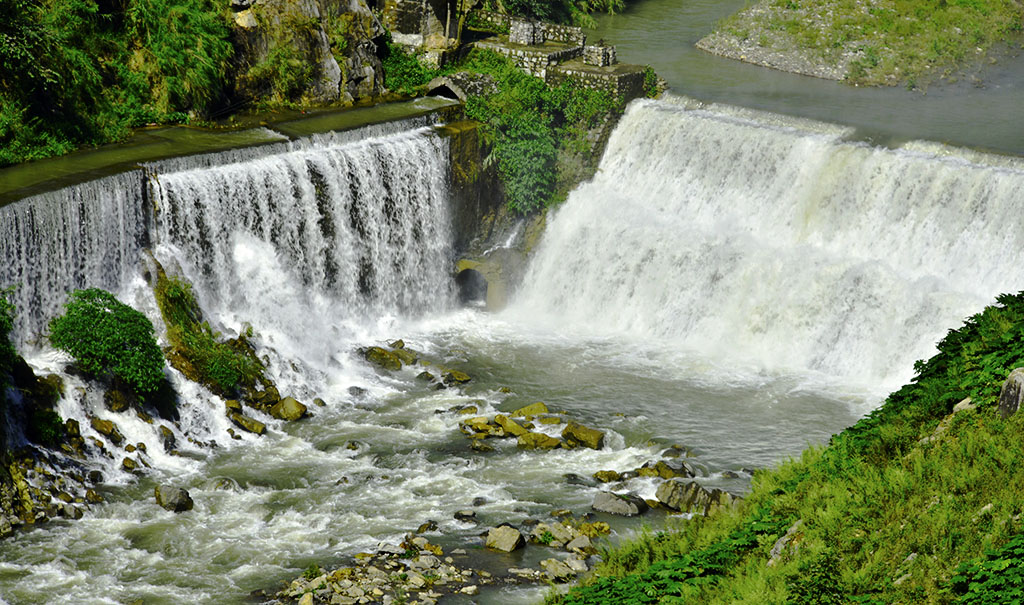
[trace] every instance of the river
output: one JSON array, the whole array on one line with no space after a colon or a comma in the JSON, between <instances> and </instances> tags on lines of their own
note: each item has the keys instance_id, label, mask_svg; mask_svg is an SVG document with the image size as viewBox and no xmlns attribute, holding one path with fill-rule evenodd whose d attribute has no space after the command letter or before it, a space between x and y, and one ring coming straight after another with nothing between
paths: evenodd
<instances>
[{"instance_id":1,"label":"river","mask_svg":"<svg viewBox=\"0 0 1024 605\"><path fill-rule=\"evenodd\" d=\"M88 417L115 419L130 442L145 442L152 471L141 479L119 470L119 459L92 454L85 464L105 474L104 504L90 508L83 520L51 522L0 542L0 594L8 603L233 603L299 575L310 563L332 566L433 519L441 528L427 537L447 547L479 547L482 528L546 515L556 507L585 513L599 488L569 483L564 474L634 469L674 443L691 449L703 483L743 492L751 469L771 465L849 425L911 376L913 360L929 356L940 336L1002 292L1024 288L1024 270L1011 251L1023 248L1019 217L1024 166L1018 159L922 142L872 147L856 128L672 96L633 104L613 135L597 176L553 212L521 288L501 314L459 307L451 280L452 243L446 175L447 150L433 130L415 122L338 137L320 136L233 153L154 163L147 168L157 211L151 220L136 220L139 199L119 177L48 193L0 209L1 285L18 284L20 346L38 371L60 370L68 360L33 339L69 288L102 284L161 323L138 256L147 245L165 266L189 278L212 324L228 336L252 327L256 343L282 393L327 402L312 419L287 424L266 417L268 434L230 439L221 400L168 369L180 396L181 420L174 428L185 457L162 454L154 425L103 408L101 390L73 376L58 409L92 437ZM508 440L489 453L471 451L450 408L471 403L488 415L536 401L609 434L603 450L520 451ZM356 348L398 338L427 356L473 375L467 387L435 391L414 378L421 367L382 374L360 359ZM196 510L176 515L158 507L151 496L156 482L188 488ZM699 77L693 96L743 101L738 70L716 88L712 72ZM496 568L527 564L550 554L533 547L516 555L478 554ZM479 602L506 603L538 599L538 590L504 589L482 593ZM629 49L626 26L607 33L627 60L646 60ZM678 91L692 87L668 62L652 61ZM616 488L652 497L654 480L638 478ZM675 39L683 62L700 61L687 40ZM455 521L453 511L476 508L479 524ZM636 530L636 524L613 521L618 537ZM847 91L848 107L858 105L861 91Z\"/></svg>"}]
</instances>

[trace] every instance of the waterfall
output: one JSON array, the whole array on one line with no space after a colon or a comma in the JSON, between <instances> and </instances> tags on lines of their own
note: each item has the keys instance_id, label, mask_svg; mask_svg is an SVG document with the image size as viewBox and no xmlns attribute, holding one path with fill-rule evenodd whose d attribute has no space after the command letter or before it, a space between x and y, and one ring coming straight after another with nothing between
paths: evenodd
<instances>
[{"instance_id":1,"label":"waterfall","mask_svg":"<svg viewBox=\"0 0 1024 605\"><path fill-rule=\"evenodd\" d=\"M612 137L596 177L574 191L550 221L517 303L517 311L593 332L625 334L665 346L697 350L730 363L748 362L756 369L819 373L858 383L893 386L910 377L913 360L930 356L941 335L1002 293L1024 288L1024 265L1019 261L1024 239L1019 210L1024 200L1024 163L1012 159L917 144L900 149L884 149L849 141L845 130L733 108L686 103L645 101L632 104Z\"/></svg>"},{"instance_id":2,"label":"waterfall","mask_svg":"<svg viewBox=\"0 0 1024 605\"><path fill-rule=\"evenodd\" d=\"M49 318L57 315L69 292L78 288L94 287L117 290L131 274L138 272L140 251L148 242L147 218L142 186L143 172L136 170L32 197L0 208L0 287L14 287L12 301L17 308L14 337L18 342L34 339L43 331Z\"/></svg>"},{"instance_id":3,"label":"waterfall","mask_svg":"<svg viewBox=\"0 0 1024 605\"><path fill-rule=\"evenodd\" d=\"M330 317L366 321L383 314L411 315L445 307L451 298L449 259L451 240L447 203L447 142L420 129L399 134L340 143L333 139L248 161L155 175L153 196L157 207L155 237L160 255L174 257L197 286L208 303L227 313L259 315L250 319L286 329L283 321L293 321L300 327L315 306ZM294 310L294 318L281 315L286 306Z\"/></svg>"}]
</instances>

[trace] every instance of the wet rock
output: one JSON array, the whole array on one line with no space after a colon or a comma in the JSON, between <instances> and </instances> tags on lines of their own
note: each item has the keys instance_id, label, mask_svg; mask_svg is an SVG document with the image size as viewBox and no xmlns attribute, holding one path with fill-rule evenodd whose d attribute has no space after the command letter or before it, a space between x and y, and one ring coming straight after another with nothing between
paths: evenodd
<instances>
[{"instance_id":1,"label":"wet rock","mask_svg":"<svg viewBox=\"0 0 1024 605\"><path fill-rule=\"evenodd\" d=\"M560 522L550 524L544 523L538 523L533 529L530 534L530 541L558 548L560 548L575 538L577 534L574 530Z\"/></svg>"},{"instance_id":2,"label":"wet rock","mask_svg":"<svg viewBox=\"0 0 1024 605\"><path fill-rule=\"evenodd\" d=\"M321 398L318 397L313 399L313 404L317 406L318 407L324 407L326 406L326 402Z\"/></svg>"},{"instance_id":3,"label":"wet rock","mask_svg":"<svg viewBox=\"0 0 1024 605\"><path fill-rule=\"evenodd\" d=\"M439 528L436 522L431 520L421 524L415 533L420 534L425 533L431 531L435 531Z\"/></svg>"},{"instance_id":4,"label":"wet rock","mask_svg":"<svg viewBox=\"0 0 1024 605\"><path fill-rule=\"evenodd\" d=\"M97 417L93 417L90 421L92 428L109 439L116 445L119 445L123 442L124 438L116 425L111 421L101 419Z\"/></svg>"},{"instance_id":5,"label":"wet rock","mask_svg":"<svg viewBox=\"0 0 1024 605\"><path fill-rule=\"evenodd\" d=\"M127 457L122 460L122 469L128 472L133 473L139 470L139 464L133 458Z\"/></svg>"},{"instance_id":6,"label":"wet rock","mask_svg":"<svg viewBox=\"0 0 1024 605\"><path fill-rule=\"evenodd\" d=\"M240 428L249 432L259 435L263 435L266 430L265 424L245 415L238 413L233 413L229 415L229 419Z\"/></svg>"},{"instance_id":7,"label":"wet rock","mask_svg":"<svg viewBox=\"0 0 1024 605\"><path fill-rule=\"evenodd\" d=\"M129 395L120 389L114 388L109 388L104 393L104 403L107 409L118 414L125 411L131 406L131 400Z\"/></svg>"},{"instance_id":8,"label":"wet rock","mask_svg":"<svg viewBox=\"0 0 1024 605\"><path fill-rule=\"evenodd\" d=\"M529 432L528 430L517 423L513 420L504 415L500 414L496 415L494 420L496 424L500 426L506 433L515 437L518 437Z\"/></svg>"},{"instance_id":9,"label":"wet rock","mask_svg":"<svg viewBox=\"0 0 1024 605\"><path fill-rule=\"evenodd\" d=\"M712 509L724 506L732 506L739 498L729 493L719 489L707 490L695 482L684 482L677 479L673 479L664 482L659 486L656 495L657 500L669 508L683 512L693 512L704 515L708 514Z\"/></svg>"},{"instance_id":10,"label":"wet rock","mask_svg":"<svg viewBox=\"0 0 1024 605\"><path fill-rule=\"evenodd\" d=\"M162 485L157 485L154 491L156 501L158 505L167 510L176 513L188 511L193 509L194 503L187 490L181 488Z\"/></svg>"},{"instance_id":11,"label":"wet rock","mask_svg":"<svg viewBox=\"0 0 1024 605\"><path fill-rule=\"evenodd\" d=\"M605 483L615 482L620 480L620 474L613 470L601 470L594 473L593 476L598 482Z\"/></svg>"},{"instance_id":12,"label":"wet rock","mask_svg":"<svg viewBox=\"0 0 1024 605\"><path fill-rule=\"evenodd\" d=\"M477 507L485 505L487 503L487 499L479 496L474 498L471 505Z\"/></svg>"},{"instance_id":13,"label":"wet rock","mask_svg":"<svg viewBox=\"0 0 1024 605\"><path fill-rule=\"evenodd\" d=\"M561 434L563 439L570 443L574 442L592 449L602 449L605 433L604 432L586 427L574 421L569 421L567 425L563 430Z\"/></svg>"},{"instance_id":14,"label":"wet rock","mask_svg":"<svg viewBox=\"0 0 1024 605\"><path fill-rule=\"evenodd\" d=\"M65 422L65 434L70 438L81 437L80 426L79 421L72 419L67 419Z\"/></svg>"},{"instance_id":15,"label":"wet rock","mask_svg":"<svg viewBox=\"0 0 1024 605\"><path fill-rule=\"evenodd\" d=\"M416 352L410 349L401 348L397 348L390 352L401 361L404 365L414 365L420 360Z\"/></svg>"},{"instance_id":16,"label":"wet rock","mask_svg":"<svg viewBox=\"0 0 1024 605\"><path fill-rule=\"evenodd\" d=\"M415 377L419 380L426 382L432 382L436 380L436 377L428 371L422 371Z\"/></svg>"},{"instance_id":17,"label":"wet rock","mask_svg":"<svg viewBox=\"0 0 1024 605\"><path fill-rule=\"evenodd\" d=\"M588 487L596 487L598 483L596 480L574 473L566 473L564 476L567 484L574 485L578 485Z\"/></svg>"},{"instance_id":18,"label":"wet rock","mask_svg":"<svg viewBox=\"0 0 1024 605\"><path fill-rule=\"evenodd\" d=\"M550 425L554 425L561 424L565 421L559 416L554 416L546 415L536 417L536 421L541 424Z\"/></svg>"},{"instance_id":19,"label":"wet rock","mask_svg":"<svg viewBox=\"0 0 1024 605\"><path fill-rule=\"evenodd\" d=\"M158 430L161 442L164 450L169 453L177 448L176 438L172 430L165 425L160 425Z\"/></svg>"},{"instance_id":20,"label":"wet rock","mask_svg":"<svg viewBox=\"0 0 1024 605\"><path fill-rule=\"evenodd\" d=\"M475 405L471 405L463 407L456 406L456 414L461 415L470 415L479 413L479 408Z\"/></svg>"},{"instance_id":21,"label":"wet rock","mask_svg":"<svg viewBox=\"0 0 1024 605\"><path fill-rule=\"evenodd\" d=\"M96 484L103 482L103 474L99 471L93 470L88 472L87 478L91 483Z\"/></svg>"},{"instance_id":22,"label":"wet rock","mask_svg":"<svg viewBox=\"0 0 1024 605\"><path fill-rule=\"evenodd\" d=\"M96 504L101 503L104 501L101 495L92 489L87 489L85 496L86 501L91 504Z\"/></svg>"},{"instance_id":23,"label":"wet rock","mask_svg":"<svg viewBox=\"0 0 1024 605\"><path fill-rule=\"evenodd\" d=\"M459 521L464 522L475 522L476 512L472 510L459 510L454 513L454 518Z\"/></svg>"},{"instance_id":24,"label":"wet rock","mask_svg":"<svg viewBox=\"0 0 1024 605\"><path fill-rule=\"evenodd\" d=\"M552 449L559 446L561 442L556 438L551 437L542 433L533 432L529 432L518 437L517 446L523 449Z\"/></svg>"},{"instance_id":25,"label":"wet rock","mask_svg":"<svg viewBox=\"0 0 1024 605\"><path fill-rule=\"evenodd\" d=\"M257 392L254 398L255 407L262 408L268 408L276 404L280 401L280 395L278 390L275 386L270 386L265 389Z\"/></svg>"},{"instance_id":26,"label":"wet rock","mask_svg":"<svg viewBox=\"0 0 1024 605\"><path fill-rule=\"evenodd\" d=\"M361 387L355 386L350 386L347 390L350 395L354 397L361 397L367 394L367 390Z\"/></svg>"},{"instance_id":27,"label":"wet rock","mask_svg":"<svg viewBox=\"0 0 1024 605\"><path fill-rule=\"evenodd\" d=\"M469 375L457 370L447 370L442 373L442 382L448 386L459 385L467 383L472 379Z\"/></svg>"},{"instance_id":28,"label":"wet rock","mask_svg":"<svg viewBox=\"0 0 1024 605\"><path fill-rule=\"evenodd\" d=\"M270 415L276 418L287 421L295 421L301 419L307 414L308 408L302 403L291 397L286 397L281 399L278 403L272 406L270 410Z\"/></svg>"},{"instance_id":29,"label":"wet rock","mask_svg":"<svg viewBox=\"0 0 1024 605\"><path fill-rule=\"evenodd\" d=\"M542 402L538 402L522 407L512 412L510 416L513 417L524 417L529 418L543 414L548 414L549 411L546 405Z\"/></svg>"},{"instance_id":30,"label":"wet rock","mask_svg":"<svg viewBox=\"0 0 1024 605\"><path fill-rule=\"evenodd\" d=\"M242 403L237 400L230 399L225 401L225 409L227 414L234 412L242 413Z\"/></svg>"},{"instance_id":31,"label":"wet rock","mask_svg":"<svg viewBox=\"0 0 1024 605\"><path fill-rule=\"evenodd\" d=\"M998 407L1000 415L1005 419L1017 412L1024 397L1024 368L1015 368L1003 383L999 397Z\"/></svg>"},{"instance_id":32,"label":"wet rock","mask_svg":"<svg viewBox=\"0 0 1024 605\"><path fill-rule=\"evenodd\" d=\"M695 472L685 462L678 460L663 460L655 462L648 462L643 467L636 469L636 473L640 476L653 477L658 477L664 479L668 479L676 477L693 477Z\"/></svg>"},{"instance_id":33,"label":"wet rock","mask_svg":"<svg viewBox=\"0 0 1024 605\"><path fill-rule=\"evenodd\" d=\"M483 440L475 439L471 441L470 447L473 451L482 452L494 452L494 447L486 443Z\"/></svg>"},{"instance_id":34,"label":"wet rock","mask_svg":"<svg viewBox=\"0 0 1024 605\"><path fill-rule=\"evenodd\" d=\"M403 339L399 339L387 344L392 349L404 349L406 345L405 344Z\"/></svg>"},{"instance_id":35,"label":"wet rock","mask_svg":"<svg viewBox=\"0 0 1024 605\"><path fill-rule=\"evenodd\" d=\"M387 370L394 371L400 370L402 366L401 360L392 352L378 346L367 347L363 352L364 358L371 363Z\"/></svg>"},{"instance_id":36,"label":"wet rock","mask_svg":"<svg viewBox=\"0 0 1024 605\"><path fill-rule=\"evenodd\" d=\"M641 498L632 494L616 494L609 492L598 492L592 505L593 510L621 516L636 516L642 514L650 508L645 501Z\"/></svg>"},{"instance_id":37,"label":"wet rock","mask_svg":"<svg viewBox=\"0 0 1024 605\"><path fill-rule=\"evenodd\" d=\"M485 543L486 547L503 552L512 552L526 545L525 540L521 532L515 528L507 525L503 525L491 529L488 533Z\"/></svg>"}]
</instances>

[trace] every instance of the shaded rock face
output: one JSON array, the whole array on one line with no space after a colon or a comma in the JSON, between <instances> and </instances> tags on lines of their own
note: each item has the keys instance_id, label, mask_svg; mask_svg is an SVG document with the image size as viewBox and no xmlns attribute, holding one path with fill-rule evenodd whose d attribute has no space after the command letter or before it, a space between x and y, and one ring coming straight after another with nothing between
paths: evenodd
<instances>
[{"instance_id":1,"label":"shaded rock face","mask_svg":"<svg viewBox=\"0 0 1024 605\"><path fill-rule=\"evenodd\" d=\"M157 504L169 511L178 513L194 509L194 503L187 491L181 488L160 485L155 488L155 496Z\"/></svg>"},{"instance_id":2,"label":"shaded rock face","mask_svg":"<svg viewBox=\"0 0 1024 605\"><path fill-rule=\"evenodd\" d=\"M383 42L384 29L370 10L365 0L256 0L232 4L234 19L235 71L238 75L234 85L233 97L245 101L266 97L278 97L277 101L300 100L315 104L347 103L380 95L383 87L383 74L378 54ZM282 70L303 76L290 80L285 90L273 80L273 72Z\"/></svg>"},{"instance_id":3,"label":"shaded rock face","mask_svg":"<svg viewBox=\"0 0 1024 605\"><path fill-rule=\"evenodd\" d=\"M1024 396L1024 368L1015 368L1009 375L1002 387L999 398L998 408L1000 413L1003 418L1007 418L1017 412L1020 407L1021 401Z\"/></svg>"}]
</instances>

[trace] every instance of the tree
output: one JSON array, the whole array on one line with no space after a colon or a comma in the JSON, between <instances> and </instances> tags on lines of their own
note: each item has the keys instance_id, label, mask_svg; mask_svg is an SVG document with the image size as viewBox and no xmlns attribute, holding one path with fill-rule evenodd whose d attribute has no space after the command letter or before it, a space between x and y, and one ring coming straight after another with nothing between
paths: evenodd
<instances>
[{"instance_id":1,"label":"tree","mask_svg":"<svg viewBox=\"0 0 1024 605\"><path fill-rule=\"evenodd\" d=\"M163 379L163 355L156 342L153 325L142 313L120 302L109 292L94 288L73 292L65 306L65 314L50 321L50 339L54 346L71 354L85 372L100 376L111 374L121 379L139 393L152 393L158 389Z\"/></svg>"}]
</instances>

